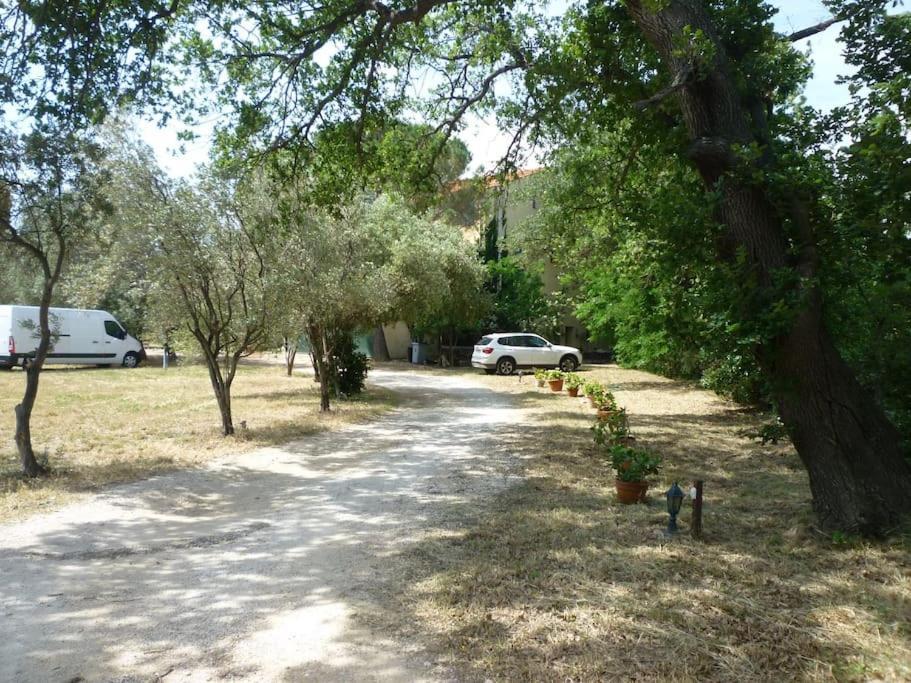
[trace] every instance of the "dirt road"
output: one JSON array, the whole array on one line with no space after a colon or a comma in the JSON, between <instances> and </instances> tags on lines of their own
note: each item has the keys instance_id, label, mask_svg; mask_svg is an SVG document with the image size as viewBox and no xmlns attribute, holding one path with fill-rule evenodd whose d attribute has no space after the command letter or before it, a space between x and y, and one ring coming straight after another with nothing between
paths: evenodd
<instances>
[{"instance_id":1,"label":"dirt road","mask_svg":"<svg viewBox=\"0 0 911 683\"><path fill-rule=\"evenodd\" d=\"M205 469L181 472L111 489L86 501L0 529L0 681L163 681L436 680L450 675L423 656L419 643L397 641L395 634L374 632L359 615L382 604L380 579L397 549L421 538L431 527L458 523L451 513L509 486L514 463L509 453L496 446L498 433L512 429L521 416L509 396L494 393L464 378L376 371L372 381L412 396L406 405L378 421L324 434L280 448L264 449L224 459Z\"/></svg>"}]
</instances>

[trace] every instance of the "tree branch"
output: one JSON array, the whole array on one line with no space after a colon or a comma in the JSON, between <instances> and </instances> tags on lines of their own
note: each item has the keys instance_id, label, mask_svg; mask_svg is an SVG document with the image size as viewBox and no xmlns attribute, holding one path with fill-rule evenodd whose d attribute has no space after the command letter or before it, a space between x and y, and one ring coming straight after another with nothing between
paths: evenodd
<instances>
[{"instance_id":1,"label":"tree branch","mask_svg":"<svg viewBox=\"0 0 911 683\"><path fill-rule=\"evenodd\" d=\"M657 103L682 89L690 83L695 72L694 66L690 64L682 68L670 85L662 89L647 99L638 101L633 104L633 108L638 111L642 111L647 108Z\"/></svg>"},{"instance_id":2,"label":"tree branch","mask_svg":"<svg viewBox=\"0 0 911 683\"><path fill-rule=\"evenodd\" d=\"M820 23L792 33L787 38L789 42L795 42L822 32L826 30L835 24L845 20L844 19L832 17Z\"/></svg>"}]
</instances>

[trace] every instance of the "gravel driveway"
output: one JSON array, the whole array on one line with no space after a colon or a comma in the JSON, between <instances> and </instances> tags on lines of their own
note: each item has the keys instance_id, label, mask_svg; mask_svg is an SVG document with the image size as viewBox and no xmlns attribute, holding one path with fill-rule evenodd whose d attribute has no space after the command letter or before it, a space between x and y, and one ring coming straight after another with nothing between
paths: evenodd
<instances>
[{"instance_id":1,"label":"gravel driveway","mask_svg":"<svg viewBox=\"0 0 911 683\"><path fill-rule=\"evenodd\" d=\"M458 515L511 483L515 462L497 443L497 435L522 421L510 396L495 393L464 378L382 370L371 374L372 382L410 395L405 406L374 422L324 434L278 448L268 448L221 460L205 469L181 472L111 489L86 501L0 529L0 681L180 681L225 680L434 680L451 675L423 657L420 644L398 641L395 634L371 631L362 611L379 608L387 558L435 528L459 525Z\"/></svg>"}]
</instances>

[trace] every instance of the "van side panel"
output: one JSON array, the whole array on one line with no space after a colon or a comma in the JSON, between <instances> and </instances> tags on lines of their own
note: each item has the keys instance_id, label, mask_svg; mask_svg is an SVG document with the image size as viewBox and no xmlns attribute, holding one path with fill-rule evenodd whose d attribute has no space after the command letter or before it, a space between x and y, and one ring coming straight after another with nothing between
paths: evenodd
<instances>
[{"instance_id":1,"label":"van side panel","mask_svg":"<svg viewBox=\"0 0 911 683\"><path fill-rule=\"evenodd\" d=\"M6 366L15 364L15 359L9 354L9 339L12 335L12 307L7 305L0 305L0 365Z\"/></svg>"},{"instance_id":2,"label":"van side panel","mask_svg":"<svg viewBox=\"0 0 911 683\"><path fill-rule=\"evenodd\" d=\"M57 340L50 350L46 360L46 364L118 364L118 349L105 344L106 338L103 320L112 316L104 312L78 309L49 308L51 328L60 332ZM39 341L28 326L31 321L37 330L40 311L39 307L23 306L0 306L0 321L2 321L4 308L9 311L9 322L5 325L0 322L0 364L14 364L21 361L22 357L34 354ZM15 339L16 355L13 359L6 359L9 335Z\"/></svg>"}]
</instances>

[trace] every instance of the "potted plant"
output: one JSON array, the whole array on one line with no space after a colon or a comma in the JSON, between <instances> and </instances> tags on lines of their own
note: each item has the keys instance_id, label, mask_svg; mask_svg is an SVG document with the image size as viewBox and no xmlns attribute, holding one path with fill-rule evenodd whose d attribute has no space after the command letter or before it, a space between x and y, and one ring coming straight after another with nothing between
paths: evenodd
<instances>
[{"instance_id":1,"label":"potted plant","mask_svg":"<svg viewBox=\"0 0 911 683\"><path fill-rule=\"evenodd\" d=\"M547 370L534 368L533 369L534 376L538 387L544 387L547 377Z\"/></svg>"},{"instance_id":2,"label":"potted plant","mask_svg":"<svg viewBox=\"0 0 911 683\"><path fill-rule=\"evenodd\" d=\"M629 424L627 414L625 409L621 408L610 412L605 418L597 420L592 429L595 442L600 446L609 446L618 444L629 445L635 439L630 435Z\"/></svg>"},{"instance_id":3,"label":"potted plant","mask_svg":"<svg viewBox=\"0 0 911 683\"><path fill-rule=\"evenodd\" d=\"M566 374L566 392L571 396L578 396L583 384L582 378L574 372L571 372Z\"/></svg>"},{"instance_id":4,"label":"potted plant","mask_svg":"<svg viewBox=\"0 0 911 683\"><path fill-rule=\"evenodd\" d=\"M547 371L546 378L552 392L558 392L562 391L564 382L564 373L558 369Z\"/></svg>"},{"instance_id":5,"label":"potted plant","mask_svg":"<svg viewBox=\"0 0 911 683\"><path fill-rule=\"evenodd\" d=\"M598 404L596 403L603 398L605 390L604 386L599 382L592 380L585 383L583 388L586 396L589 400L590 404L594 407Z\"/></svg>"},{"instance_id":6,"label":"potted plant","mask_svg":"<svg viewBox=\"0 0 911 683\"><path fill-rule=\"evenodd\" d=\"M660 457L648 451L618 444L611 447L608 452L611 462L611 466L616 472L615 484L619 503L628 504L644 501L649 484L646 478L659 472L660 466Z\"/></svg>"},{"instance_id":7,"label":"potted plant","mask_svg":"<svg viewBox=\"0 0 911 683\"><path fill-rule=\"evenodd\" d=\"M568 395L574 397L578 396L578 393L583 384L582 378L577 373L567 373L565 377L565 383Z\"/></svg>"},{"instance_id":8,"label":"potted plant","mask_svg":"<svg viewBox=\"0 0 911 683\"><path fill-rule=\"evenodd\" d=\"M610 391L604 390L597 399L594 405L597 410L597 415L599 420L604 420L609 419L611 415L622 409L619 409L614 396Z\"/></svg>"}]
</instances>

